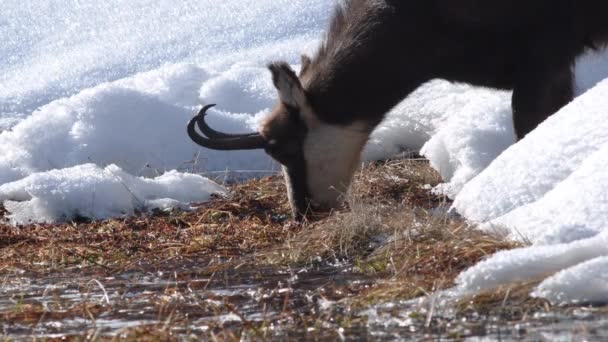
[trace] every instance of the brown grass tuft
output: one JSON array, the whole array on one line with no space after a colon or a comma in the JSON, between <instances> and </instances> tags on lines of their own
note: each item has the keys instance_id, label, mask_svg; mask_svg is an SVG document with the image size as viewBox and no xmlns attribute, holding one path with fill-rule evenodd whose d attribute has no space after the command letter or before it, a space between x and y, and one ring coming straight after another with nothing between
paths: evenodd
<instances>
[{"instance_id":1,"label":"brown grass tuft","mask_svg":"<svg viewBox=\"0 0 608 342\"><path fill-rule=\"evenodd\" d=\"M447 212L450 203L448 199L431 191L442 179L424 160L402 160L370 165L357 174L348 202L349 210L336 213L328 218L310 224L287 240L280 249L271 253L269 260L276 263L309 263L315 260L350 260L355 263L359 271L374 276L378 283L357 300L363 305L371 301L387 301L397 299L410 299L453 286L457 275L483 258L500 250L514 248L517 244L505 241L499 237L479 231L470 226L460 217Z\"/></svg>"},{"instance_id":2,"label":"brown grass tuft","mask_svg":"<svg viewBox=\"0 0 608 342\"><path fill-rule=\"evenodd\" d=\"M89 223L49 224L35 224L19 227L0 225L0 270L19 268L45 270L76 265L96 266L109 269L120 270L142 259L152 263L169 259L210 255L222 255L226 256L250 254L259 249L268 248L283 241L292 228L288 221L289 209L280 179L276 177L257 180L235 186L229 198L218 198L214 201L203 204L194 212L176 212L168 214L163 213Z\"/></svg>"},{"instance_id":3,"label":"brown grass tuft","mask_svg":"<svg viewBox=\"0 0 608 342\"><path fill-rule=\"evenodd\" d=\"M530 315L536 312L543 311L551 311L551 304L546 300L538 298L533 298L529 295L532 291L541 281L531 281L529 282L517 283L501 286L495 289L489 290L461 299L456 307L457 311L460 315L464 315L479 314L487 316L499 317L509 321L515 321L524 320Z\"/></svg>"}]
</instances>

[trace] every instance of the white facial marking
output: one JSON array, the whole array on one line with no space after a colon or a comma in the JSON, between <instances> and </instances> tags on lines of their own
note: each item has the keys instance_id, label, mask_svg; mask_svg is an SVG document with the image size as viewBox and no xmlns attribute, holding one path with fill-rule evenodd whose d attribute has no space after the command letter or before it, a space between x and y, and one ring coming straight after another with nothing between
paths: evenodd
<instances>
[{"instance_id":1,"label":"white facial marking","mask_svg":"<svg viewBox=\"0 0 608 342\"><path fill-rule=\"evenodd\" d=\"M346 126L332 125L320 123L309 128L303 147L304 156L307 167L307 182L310 198L315 203L325 207L334 208L340 205L344 195L347 191L354 173L359 163L361 152L370 134L362 123L357 123Z\"/></svg>"}]
</instances>

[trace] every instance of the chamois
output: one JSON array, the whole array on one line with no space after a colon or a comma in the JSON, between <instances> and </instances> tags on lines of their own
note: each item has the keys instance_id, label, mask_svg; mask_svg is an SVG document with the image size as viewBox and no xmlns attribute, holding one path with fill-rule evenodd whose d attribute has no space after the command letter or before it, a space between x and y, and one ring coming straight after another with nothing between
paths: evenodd
<instances>
[{"instance_id":1,"label":"chamois","mask_svg":"<svg viewBox=\"0 0 608 342\"><path fill-rule=\"evenodd\" d=\"M608 0L349 0L338 6L333 15L325 38L313 58L303 56L301 72L297 75L286 62L273 62L269 66L274 84L278 91L279 102L256 133L232 135L215 131L205 123L206 107L188 123L188 134L196 143L212 149L227 150L263 148L269 155L282 164L291 206L296 220L302 219L310 208L335 208L341 204L342 194L346 192L359 161L361 151L373 129L382 121L386 113L423 83L436 78L482 86L513 90L512 103L515 132L520 139L573 98L573 81L572 68L576 58L586 50L608 43ZM197 125L203 135L196 132Z\"/></svg>"}]
</instances>

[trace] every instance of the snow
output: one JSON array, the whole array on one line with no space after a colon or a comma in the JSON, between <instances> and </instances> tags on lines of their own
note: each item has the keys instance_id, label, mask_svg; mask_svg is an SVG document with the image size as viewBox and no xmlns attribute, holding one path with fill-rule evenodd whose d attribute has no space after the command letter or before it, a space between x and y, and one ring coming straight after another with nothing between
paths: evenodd
<instances>
[{"instance_id":1,"label":"snow","mask_svg":"<svg viewBox=\"0 0 608 342\"><path fill-rule=\"evenodd\" d=\"M607 256L591 259L591 260L563 270L543 281L532 295L537 297L546 298L552 302L561 305L587 303L608 303L606 295L608 291L608 258Z\"/></svg>"},{"instance_id":2,"label":"snow","mask_svg":"<svg viewBox=\"0 0 608 342\"><path fill-rule=\"evenodd\" d=\"M460 274L457 280L460 290L464 292L476 291L494 288L498 286L516 282L541 279L545 276L577 265L586 261L608 255L608 231L594 237L565 244L539 245L499 252Z\"/></svg>"},{"instance_id":3,"label":"snow","mask_svg":"<svg viewBox=\"0 0 608 342\"><path fill-rule=\"evenodd\" d=\"M429 159L433 167L438 170L444 179L450 179L449 184L442 185L441 190L445 193L452 196L458 193L465 184L492 162L496 156L496 152L503 151L515 141L515 133L511 123L512 117L510 106L510 97L507 93L484 89L469 89L445 111L450 115L426 144L422 148L421 153Z\"/></svg>"},{"instance_id":4,"label":"snow","mask_svg":"<svg viewBox=\"0 0 608 342\"><path fill-rule=\"evenodd\" d=\"M190 207L190 203L208 200L212 193L225 190L202 176L229 170L240 177L276 172L278 166L261 151L223 152L206 150L193 144L185 135L185 123L202 104L217 103L208 116L211 125L227 132L252 132L277 98L265 64L280 58L299 68L300 53L313 53L321 37L335 0L226 0L219 4L214 0L154 1L84 0L68 3L57 0L4 0L0 17L0 159L0 200L12 225L33 222L57 222L83 216L99 219L159 208ZM394 109L374 133L364 151L364 161L385 158L403 151L421 151L447 182L436 189L455 199L453 209L484 229L530 244L524 248L496 254L461 274L457 287L463 293L529 279L542 281L533 293L557 304L607 301L606 240L608 205L608 182L605 171L608 165L608 79L608 53L589 53L576 64L577 98L517 144L511 122L510 93L435 80L424 85Z\"/></svg>"},{"instance_id":5,"label":"snow","mask_svg":"<svg viewBox=\"0 0 608 342\"><path fill-rule=\"evenodd\" d=\"M471 220L483 222L494 219L528 203L538 200L560 183L565 180L589 158L600 149L603 143L608 142L608 122L605 118L605 110L608 106L608 98L603 96L608 90L608 82L604 82L577 99L552 116L517 144L503 153L481 174L465 186L456 198L454 206L459 212ZM601 203L601 197L596 199Z\"/></svg>"},{"instance_id":6,"label":"snow","mask_svg":"<svg viewBox=\"0 0 608 342\"><path fill-rule=\"evenodd\" d=\"M608 116L608 101L605 96L608 92L608 78L577 98L548 119L526 137L503 152L485 169L465 185L455 197L453 208L483 229L501 234L511 239L529 243L529 247L497 253L461 274L457 281L459 289L465 293L521 281L539 280L543 282L532 292L557 304L569 304L608 301L608 292L604 281L608 276L608 268L604 268L608 254L608 173ZM603 59L608 66L608 58Z\"/></svg>"},{"instance_id":7,"label":"snow","mask_svg":"<svg viewBox=\"0 0 608 342\"><path fill-rule=\"evenodd\" d=\"M209 76L204 70L189 64L176 64L110 83L103 83L71 97L59 99L41 107L9 130L0 134L0 146L9 153L0 154L0 183L14 181L36 172L73 166L89 162L104 165L115 163L132 174L154 175L165 170L178 169L185 171L203 171L229 169L237 170L251 168L271 171L273 163L261 151L226 153L203 151L185 137L185 124L198 105L200 84ZM226 112L212 109L209 122L224 131L250 131L254 125L247 123L255 118L249 115ZM224 86L225 92L237 95L231 86ZM245 82L242 87L250 86Z\"/></svg>"},{"instance_id":8,"label":"snow","mask_svg":"<svg viewBox=\"0 0 608 342\"><path fill-rule=\"evenodd\" d=\"M423 85L402 102L388 114L382 125L375 130L364 152L364 159L371 160L385 158L406 150L419 151L426 143L425 154L437 156L431 159L437 169L448 179L453 175L458 165L462 164L455 155L450 155L448 151L450 147L449 134L450 130L448 126L459 126L472 132L475 130L467 126L473 116L485 116L487 124L493 125L492 120L499 116L510 116L510 97L508 92L477 88L462 84L455 84L441 80L434 80ZM507 132L503 132L504 137L498 137L502 141L506 140L503 149L514 141L513 128L506 128ZM483 130L483 124L478 124L479 128ZM455 148L451 152L459 153Z\"/></svg>"},{"instance_id":9,"label":"snow","mask_svg":"<svg viewBox=\"0 0 608 342\"><path fill-rule=\"evenodd\" d=\"M171 171L152 179L132 176L114 164L103 168L93 164L84 164L68 168L36 173L17 181L0 185L0 200L9 213L8 218L12 223L43 222L54 222L81 217L95 219L131 215L138 211L174 208L190 208L190 202L201 202L209 200L211 194L225 194L224 188L205 178L194 174L187 174Z\"/></svg>"}]
</instances>

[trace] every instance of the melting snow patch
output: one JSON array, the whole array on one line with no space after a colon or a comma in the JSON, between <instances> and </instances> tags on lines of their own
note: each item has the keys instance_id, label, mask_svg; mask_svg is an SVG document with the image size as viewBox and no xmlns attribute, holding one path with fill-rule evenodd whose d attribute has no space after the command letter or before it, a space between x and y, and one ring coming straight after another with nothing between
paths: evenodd
<instances>
[{"instance_id":1,"label":"melting snow patch","mask_svg":"<svg viewBox=\"0 0 608 342\"><path fill-rule=\"evenodd\" d=\"M224 193L224 188L201 176L170 171L153 179L147 179L130 175L115 165L101 168L93 164L84 164L74 167L33 174L23 179L0 186L0 201L8 212L8 218L14 224L23 224L33 222L57 222L82 217L101 219L132 214L137 211L173 208L189 208L188 203L208 201L212 193Z\"/></svg>"},{"instance_id":2,"label":"melting snow patch","mask_svg":"<svg viewBox=\"0 0 608 342\"><path fill-rule=\"evenodd\" d=\"M461 292L467 293L494 288L500 285L521 281L541 279L546 276L594 258L608 255L608 231L595 237L566 244L543 246L534 246L499 252L495 254L460 274L456 281Z\"/></svg>"},{"instance_id":3,"label":"melting snow patch","mask_svg":"<svg viewBox=\"0 0 608 342\"><path fill-rule=\"evenodd\" d=\"M549 299L553 304L560 305L594 303L608 303L608 265L608 256L596 258L569 268L565 269L543 281L532 294L534 296Z\"/></svg>"}]
</instances>

